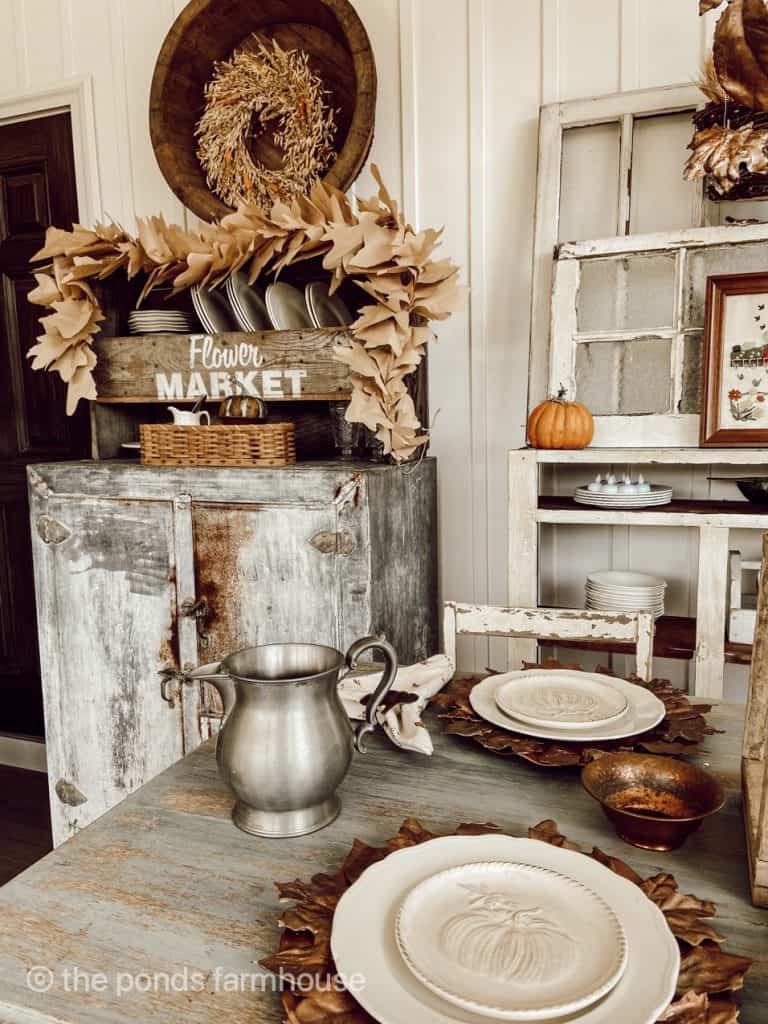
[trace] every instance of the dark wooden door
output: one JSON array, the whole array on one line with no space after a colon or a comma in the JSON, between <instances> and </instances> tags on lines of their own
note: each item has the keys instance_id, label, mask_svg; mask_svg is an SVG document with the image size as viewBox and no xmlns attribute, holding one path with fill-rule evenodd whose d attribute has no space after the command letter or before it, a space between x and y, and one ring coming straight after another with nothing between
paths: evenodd
<instances>
[{"instance_id":1,"label":"dark wooden door","mask_svg":"<svg viewBox=\"0 0 768 1024\"><path fill-rule=\"evenodd\" d=\"M32 371L26 354L40 332L38 321L41 310L28 304L26 296L35 284L29 259L42 245L47 225L68 226L78 217L70 114L56 114L0 127L0 733L43 736L42 700L37 645L36 622L26 486L26 467L31 463L81 457L87 450L87 412L83 410L73 419L65 416L65 387L58 375Z\"/></svg>"}]
</instances>

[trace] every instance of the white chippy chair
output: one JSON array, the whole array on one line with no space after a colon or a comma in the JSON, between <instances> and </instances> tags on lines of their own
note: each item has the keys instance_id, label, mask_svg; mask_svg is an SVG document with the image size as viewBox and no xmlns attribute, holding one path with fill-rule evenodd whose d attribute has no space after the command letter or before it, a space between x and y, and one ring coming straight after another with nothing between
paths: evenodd
<instances>
[{"instance_id":1,"label":"white chippy chair","mask_svg":"<svg viewBox=\"0 0 768 1024\"><path fill-rule=\"evenodd\" d=\"M458 636L486 636L522 640L546 641L556 646L559 641L586 642L594 640L603 640L634 645L636 654L636 673L642 680L652 680L652 664L655 627L651 612L611 614L574 609L524 608L508 608L470 605L447 602L444 606L444 650L448 658L456 665L456 642Z\"/></svg>"}]
</instances>

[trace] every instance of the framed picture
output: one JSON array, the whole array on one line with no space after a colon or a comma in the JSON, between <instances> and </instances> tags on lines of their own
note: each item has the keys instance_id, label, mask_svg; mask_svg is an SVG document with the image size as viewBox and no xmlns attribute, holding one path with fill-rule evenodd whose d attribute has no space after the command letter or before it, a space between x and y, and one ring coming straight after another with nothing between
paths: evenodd
<instances>
[{"instance_id":1,"label":"framed picture","mask_svg":"<svg viewBox=\"0 0 768 1024\"><path fill-rule=\"evenodd\" d=\"M707 289L702 388L702 407L700 441L702 447L768 447L768 272L714 276L707 279Z\"/></svg>"}]
</instances>

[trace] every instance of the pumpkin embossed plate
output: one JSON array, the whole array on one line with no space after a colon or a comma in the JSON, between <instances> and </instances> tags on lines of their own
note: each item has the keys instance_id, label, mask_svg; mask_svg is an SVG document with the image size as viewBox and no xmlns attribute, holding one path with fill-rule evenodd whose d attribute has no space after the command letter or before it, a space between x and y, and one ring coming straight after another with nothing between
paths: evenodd
<instances>
[{"instance_id":1,"label":"pumpkin embossed plate","mask_svg":"<svg viewBox=\"0 0 768 1024\"><path fill-rule=\"evenodd\" d=\"M597 1001L615 986L626 967L627 949L624 932L614 913L604 901L583 884L547 868L512 862L469 863L439 873L414 888L403 902L396 921L396 941L407 966L424 985L448 1001L474 1012L512 1021L545 1019L574 1013Z\"/></svg>"},{"instance_id":2,"label":"pumpkin embossed plate","mask_svg":"<svg viewBox=\"0 0 768 1024\"><path fill-rule=\"evenodd\" d=\"M577 881L599 896L612 908L626 934L627 966L617 983L604 997L578 1013L578 1024L653 1024L673 998L680 965L679 947L660 910L650 901L639 886L615 874L584 855L528 839L493 835L477 837L445 837L395 852L369 867L340 899L333 918L330 952L340 977L364 981L354 989L354 998L380 1024L488 1024L489 1016L458 1007L423 984L406 965L396 943L396 919L403 902L416 886L445 870L469 864L505 861L542 867ZM542 1020L563 1022L562 1018L550 1017Z\"/></svg>"},{"instance_id":3,"label":"pumpkin embossed plate","mask_svg":"<svg viewBox=\"0 0 768 1024\"><path fill-rule=\"evenodd\" d=\"M530 670L515 673L495 694L496 702L504 713L522 722L540 726L579 730L618 719L625 713L629 705L629 697L603 677L584 672L545 672Z\"/></svg>"}]
</instances>

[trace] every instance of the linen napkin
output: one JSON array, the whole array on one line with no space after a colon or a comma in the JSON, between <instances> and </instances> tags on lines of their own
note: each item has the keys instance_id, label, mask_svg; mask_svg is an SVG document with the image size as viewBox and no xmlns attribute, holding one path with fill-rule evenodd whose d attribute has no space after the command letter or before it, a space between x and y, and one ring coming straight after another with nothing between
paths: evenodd
<instances>
[{"instance_id":1,"label":"linen napkin","mask_svg":"<svg viewBox=\"0 0 768 1024\"><path fill-rule=\"evenodd\" d=\"M387 710L379 709L378 718L386 733L394 744L402 749L430 756L434 749L430 734L421 720L421 716L429 701L450 681L455 671L447 655L439 654L417 664L399 667L391 692L415 694L418 698L410 703L399 703ZM383 670L369 672L357 672L346 677L339 685L339 693L348 716L354 720L361 720L365 717L364 698L373 693L381 680Z\"/></svg>"}]
</instances>

